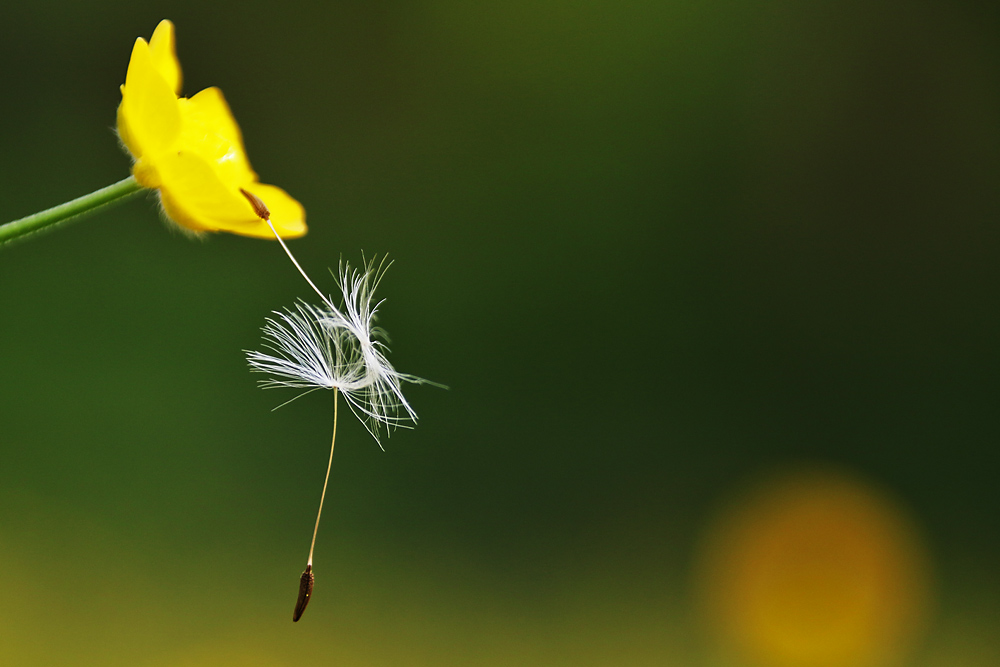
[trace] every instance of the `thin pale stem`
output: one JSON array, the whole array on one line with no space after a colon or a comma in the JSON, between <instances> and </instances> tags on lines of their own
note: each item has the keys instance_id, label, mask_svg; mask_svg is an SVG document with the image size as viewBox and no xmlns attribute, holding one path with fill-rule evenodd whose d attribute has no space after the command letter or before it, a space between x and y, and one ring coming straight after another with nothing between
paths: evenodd
<instances>
[{"instance_id":1,"label":"thin pale stem","mask_svg":"<svg viewBox=\"0 0 1000 667\"><path fill-rule=\"evenodd\" d=\"M0 225L0 246L18 239L52 228L57 225L79 219L98 209L122 201L144 189L131 176L118 182L73 200L5 224Z\"/></svg>"},{"instance_id":2,"label":"thin pale stem","mask_svg":"<svg viewBox=\"0 0 1000 667\"><path fill-rule=\"evenodd\" d=\"M269 218L263 218L271 229L280 244L289 258L302 276L325 303L329 304L329 298L322 293L304 271L274 227Z\"/></svg>"},{"instance_id":3,"label":"thin pale stem","mask_svg":"<svg viewBox=\"0 0 1000 667\"><path fill-rule=\"evenodd\" d=\"M265 221L286 254L303 277L324 302L329 303L329 299L318 289L299 264L271 222L269 212L264 202L254 195L244 190L240 191L247 198L260 218ZM315 525L306 570L302 576L311 575L314 549L324 501L330 474L336 438L336 432L338 416L338 390L334 387L334 415L330 454ZM310 585L310 593L305 594L305 602L303 603L301 591L299 605L297 605L294 620L298 620L311 593L311 583Z\"/></svg>"},{"instance_id":4,"label":"thin pale stem","mask_svg":"<svg viewBox=\"0 0 1000 667\"><path fill-rule=\"evenodd\" d=\"M307 568L311 568L313 561L313 554L324 500L332 464L336 435L338 411L338 390L334 387L334 409L333 432L329 459L318 511L307 564Z\"/></svg>"}]
</instances>

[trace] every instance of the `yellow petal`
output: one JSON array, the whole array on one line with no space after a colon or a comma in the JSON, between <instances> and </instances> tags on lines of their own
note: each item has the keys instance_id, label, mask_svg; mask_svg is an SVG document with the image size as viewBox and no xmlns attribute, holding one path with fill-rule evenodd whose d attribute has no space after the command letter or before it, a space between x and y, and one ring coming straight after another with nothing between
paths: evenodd
<instances>
[{"instance_id":1,"label":"yellow petal","mask_svg":"<svg viewBox=\"0 0 1000 667\"><path fill-rule=\"evenodd\" d=\"M119 134L134 157L139 158L148 153L157 153L170 147L176 139L180 130L181 120L176 97L165 80L155 68L146 42L139 37L134 46L122 92L123 98L118 114Z\"/></svg>"},{"instance_id":2,"label":"yellow petal","mask_svg":"<svg viewBox=\"0 0 1000 667\"><path fill-rule=\"evenodd\" d=\"M258 218L249 202L238 190L225 183L219 178L213 164L193 153L181 152L162 155L156 162L161 181L160 191L162 204L169 217L177 223L195 231L223 231L248 236L263 238L274 237L267 224ZM269 189L265 186L265 194L272 198L285 219L295 218L297 203L278 188ZM288 232L281 236L301 236L306 230L300 215L298 225L291 219L288 225ZM247 184L253 189L259 184Z\"/></svg>"},{"instance_id":3,"label":"yellow petal","mask_svg":"<svg viewBox=\"0 0 1000 667\"><path fill-rule=\"evenodd\" d=\"M242 187L255 195L263 201L270 211L272 223L282 238L293 238L303 236L307 231L305 220L305 212L303 206L279 187L261 183L253 183ZM273 234L268 230L269 235L273 238Z\"/></svg>"},{"instance_id":4,"label":"yellow petal","mask_svg":"<svg viewBox=\"0 0 1000 667\"><path fill-rule=\"evenodd\" d=\"M157 169L157 161L153 159L139 158L133 163L131 171L133 176L138 184L146 188L157 189L162 185L161 178Z\"/></svg>"},{"instance_id":5,"label":"yellow petal","mask_svg":"<svg viewBox=\"0 0 1000 667\"><path fill-rule=\"evenodd\" d=\"M257 218L249 202L240 194L238 189L230 186L221 180L212 164L193 152L179 151L161 154L156 161L156 167L159 177L161 190L169 194L170 198L204 229L226 229L255 222Z\"/></svg>"},{"instance_id":6,"label":"yellow petal","mask_svg":"<svg viewBox=\"0 0 1000 667\"><path fill-rule=\"evenodd\" d=\"M217 174L223 181L237 189L243 184L257 180L257 176L253 171L246 156L240 130L221 91L214 87L203 90L191 98L178 100L182 121L178 144L181 149L192 152L215 164Z\"/></svg>"},{"instance_id":7,"label":"yellow petal","mask_svg":"<svg viewBox=\"0 0 1000 667\"><path fill-rule=\"evenodd\" d=\"M186 229L196 232L201 232L218 231L216 229L203 226L200 221L196 218L183 207L171 193L164 189L159 189L160 202L164 212L169 220Z\"/></svg>"},{"instance_id":8,"label":"yellow petal","mask_svg":"<svg viewBox=\"0 0 1000 667\"><path fill-rule=\"evenodd\" d=\"M159 72L176 96L181 94L182 73L179 61L176 55L174 27L170 20L162 20L155 30L149 42L149 47L155 69Z\"/></svg>"},{"instance_id":9,"label":"yellow petal","mask_svg":"<svg viewBox=\"0 0 1000 667\"><path fill-rule=\"evenodd\" d=\"M119 104L117 111L117 133L120 140L131 155L136 156L141 155L140 149L136 141L130 134L127 121L123 113L123 104ZM125 88L123 84L120 88L124 99L124 92Z\"/></svg>"}]
</instances>

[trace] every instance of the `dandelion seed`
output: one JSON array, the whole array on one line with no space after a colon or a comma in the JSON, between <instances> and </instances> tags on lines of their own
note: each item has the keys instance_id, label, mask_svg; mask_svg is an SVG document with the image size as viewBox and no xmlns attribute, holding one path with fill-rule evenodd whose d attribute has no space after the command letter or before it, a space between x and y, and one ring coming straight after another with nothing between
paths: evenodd
<instances>
[{"instance_id":1,"label":"dandelion seed","mask_svg":"<svg viewBox=\"0 0 1000 667\"><path fill-rule=\"evenodd\" d=\"M338 396L343 395L349 406L381 447L381 437L399 426L408 427L416 423L417 415L402 394L402 382L434 384L422 379L396 371L387 359L387 335L375 324L381 301L375 301L374 293L389 264L383 259L378 265L372 259L359 270L341 262L337 276L343 304L338 307L329 296L323 294L303 270L276 231L275 236L290 259L322 301L318 306L301 301L267 319L262 331L266 352L247 351L247 359L252 371L270 374L271 378L259 382L262 388L286 387L307 390L293 399L319 389L329 389L334 391L334 421L329 460L306 568L300 578L300 589L292 620L298 621L310 601L314 582L313 553L330 472L336 436ZM270 225L267 205L252 193L242 191L260 217Z\"/></svg>"}]
</instances>

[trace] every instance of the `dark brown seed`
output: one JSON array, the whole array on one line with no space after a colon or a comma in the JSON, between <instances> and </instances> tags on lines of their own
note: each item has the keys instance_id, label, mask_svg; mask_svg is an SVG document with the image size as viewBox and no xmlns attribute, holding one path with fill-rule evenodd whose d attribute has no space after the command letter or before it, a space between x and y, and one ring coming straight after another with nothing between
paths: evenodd
<instances>
[{"instance_id":1,"label":"dark brown seed","mask_svg":"<svg viewBox=\"0 0 1000 667\"><path fill-rule=\"evenodd\" d=\"M312 565L308 564L301 576L298 597L293 614L293 622L297 622L301 617L310 600L314 584L314 575L312 572Z\"/></svg>"},{"instance_id":2,"label":"dark brown seed","mask_svg":"<svg viewBox=\"0 0 1000 667\"><path fill-rule=\"evenodd\" d=\"M252 193L240 188L240 191L243 195L250 203L253 208L256 215L264 220L270 220L270 214L269 210L261 199Z\"/></svg>"}]
</instances>

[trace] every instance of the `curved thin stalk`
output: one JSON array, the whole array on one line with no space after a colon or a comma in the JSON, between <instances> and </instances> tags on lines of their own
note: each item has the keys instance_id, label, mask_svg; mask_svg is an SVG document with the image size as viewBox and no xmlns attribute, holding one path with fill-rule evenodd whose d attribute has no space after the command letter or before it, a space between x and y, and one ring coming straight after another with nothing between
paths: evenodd
<instances>
[{"instance_id":1,"label":"curved thin stalk","mask_svg":"<svg viewBox=\"0 0 1000 667\"><path fill-rule=\"evenodd\" d=\"M70 221L78 219L102 207L122 201L144 189L135 181L134 177L130 177L70 201L8 223L0 225L0 246Z\"/></svg>"},{"instance_id":2,"label":"curved thin stalk","mask_svg":"<svg viewBox=\"0 0 1000 667\"><path fill-rule=\"evenodd\" d=\"M328 464L315 525L307 565L311 567L313 560L313 555L319 523L331 468L336 437L337 419L337 399L338 391L335 387L334 392L334 409L333 432L331 440L331 447Z\"/></svg>"},{"instance_id":3,"label":"curved thin stalk","mask_svg":"<svg viewBox=\"0 0 1000 667\"><path fill-rule=\"evenodd\" d=\"M336 437L337 415L337 402L338 390L334 388L334 409L333 432L331 443L330 455L314 529L307 565L300 577L300 583L299 592L293 614L293 622L300 620L311 598L315 581L315 576L312 570L313 556L317 533L331 469Z\"/></svg>"}]
</instances>

